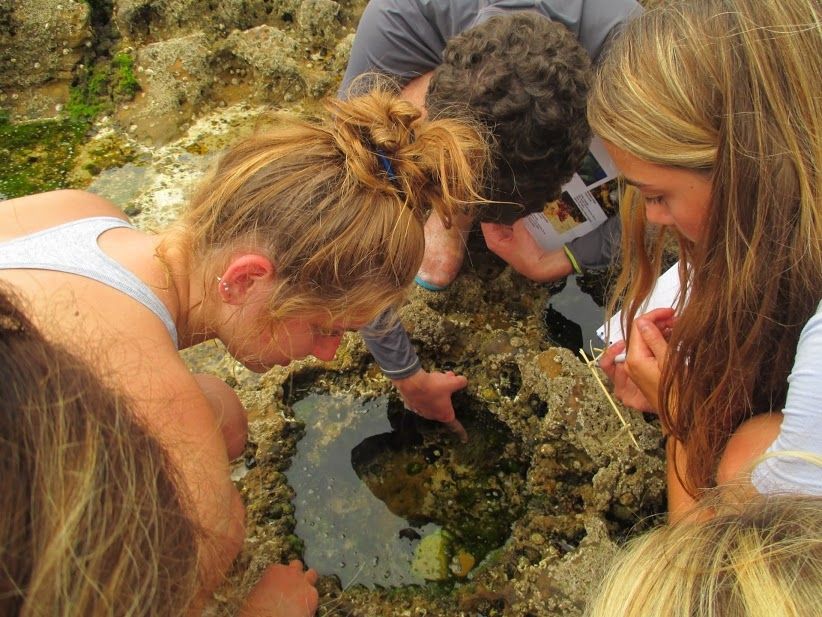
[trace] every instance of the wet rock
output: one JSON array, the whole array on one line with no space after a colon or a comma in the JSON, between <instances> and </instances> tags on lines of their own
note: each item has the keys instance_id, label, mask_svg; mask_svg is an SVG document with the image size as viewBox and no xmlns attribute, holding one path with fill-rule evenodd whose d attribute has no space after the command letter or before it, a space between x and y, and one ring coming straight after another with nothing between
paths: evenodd
<instances>
[{"instance_id":1,"label":"wet rock","mask_svg":"<svg viewBox=\"0 0 822 617\"><path fill-rule=\"evenodd\" d=\"M221 0L203 8L203 2L196 0L117 0L114 12L114 20L121 33L132 42L142 44L183 36L195 32L203 32L216 38L233 30L243 30L267 23L275 22L293 14L299 5L299 0Z\"/></svg>"},{"instance_id":2,"label":"wet rock","mask_svg":"<svg viewBox=\"0 0 822 617\"><path fill-rule=\"evenodd\" d=\"M440 530L423 538L418 545L410 568L414 574L426 580L436 581L445 579L448 575L448 546L451 540L444 531Z\"/></svg>"},{"instance_id":3,"label":"wet rock","mask_svg":"<svg viewBox=\"0 0 822 617\"><path fill-rule=\"evenodd\" d=\"M297 13L297 22L302 32L307 35L315 46L330 47L340 26L337 18L340 12L340 6L335 0L302 0Z\"/></svg>"},{"instance_id":4,"label":"wet rock","mask_svg":"<svg viewBox=\"0 0 822 617\"><path fill-rule=\"evenodd\" d=\"M354 33L350 33L338 41L333 49L332 57L329 68L332 74L341 75L343 74L348 63L354 39Z\"/></svg>"},{"instance_id":5,"label":"wet rock","mask_svg":"<svg viewBox=\"0 0 822 617\"><path fill-rule=\"evenodd\" d=\"M514 596L510 609L510 615L536 614L543 615L581 615L590 596L592 585L600 579L608 563L616 552L617 546L610 538L606 527L599 519L592 517L584 521L585 536L575 551L566 553L562 559L557 560L549 554L545 559L534 565L522 569L513 585Z\"/></svg>"},{"instance_id":6,"label":"wet rock","mask_svg":"<svg viewBox=\"0 0 822 617\"><path fill-rule=\"evenodd\" d=\"M296 59L300 54L298 43L290 36L278 28L264 25L244 31L235 31L230 34L222 47L223 52L232 56L240 61L240 66L247 66L251 72L248 78L257 97L269 93L268 98L282 99L287 96L295 99L305 94L305 82ZM271 92L277 92L276 96L270 96Z\"/></svg>"},{"instance_id":7,"label":"wet rock","mask_svg":"<svg viewBox=\"0 0 822 617\"><path fill-rule=\"evenodd\" d=\"M137 139L160 143L167 141L169 137L178 135L202 102L212 82L213 77L208 69L210 52L205 35L200 32L186 36L152 44L139 50L137 57L138 74L142 91L131 105L122 107L116 115L121 125L134 127L133 133Z\"/></svg>"},{"instance_id":8,"label":"wet rock","mask_svg":"<svg viewBox=\"0 0 822 617\"><path fill-rule=\"evenodd\" d=\"M7 94L1 105L26 118L55 116L58 111L56 105L67 101L73 70L88 51L86 45L91 42L90 11L88 3L76 0L4 0L0 5L0 94Z\"/></svg>"}]
</instances>

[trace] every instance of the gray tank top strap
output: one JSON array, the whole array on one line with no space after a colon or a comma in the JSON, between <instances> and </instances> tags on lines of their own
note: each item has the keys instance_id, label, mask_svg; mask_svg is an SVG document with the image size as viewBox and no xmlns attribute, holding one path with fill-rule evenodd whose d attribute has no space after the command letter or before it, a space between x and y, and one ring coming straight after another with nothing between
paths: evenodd
<instances>
[{"instance_id":1,"label":"gray tank top strap","mask_svg":"<svg viewBox=\"0 0 822 617\"><path fill-rule=\"evenodd\" d=\"M117 228L135 228L129 222L113 217L92 217L72 221L0 244L0 269L33 269L48 270L74 274L95 280L126 294L149 309L163 322L177 348L178 338L175 323L167 308L152 290L135 275L102 251L97 242L99 236L106 231Z\"/></svg>"}]
</instances>

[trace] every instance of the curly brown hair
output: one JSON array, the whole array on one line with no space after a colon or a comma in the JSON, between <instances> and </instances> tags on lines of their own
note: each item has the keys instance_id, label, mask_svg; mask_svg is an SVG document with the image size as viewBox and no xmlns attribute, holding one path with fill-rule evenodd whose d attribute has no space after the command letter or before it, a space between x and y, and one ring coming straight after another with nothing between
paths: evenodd
<instances>
[{"instance_id":1,"label":"curly brown hair","mask_svg":"<svg viewBox=\"0 0 822 617\"><path fill-rule=\"evenodd\" d=\"M528 213L541 210L547 202L559 198L561 186L569 180L584 158L591 138L591 133L586 117L586 101L591 75L590 59L568 28L535 12L524 11L495 16L449 40L443 54L443 62L434 72L427 94L426 107L433 116L448 115L453 108L464 112L465 106L490 128L496 143L488 198L503 205L482 208L482 218L509 222Z\"/></svg>"}]
</instances>

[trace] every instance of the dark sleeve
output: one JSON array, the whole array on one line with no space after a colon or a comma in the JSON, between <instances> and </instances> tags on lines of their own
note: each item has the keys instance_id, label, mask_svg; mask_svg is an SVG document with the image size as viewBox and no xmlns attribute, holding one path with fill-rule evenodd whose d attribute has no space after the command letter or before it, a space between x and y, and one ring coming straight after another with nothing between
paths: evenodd
<instances>
[{"instance_id":1,"label":"dark sleeve","mask_svg":"<svg viewBox=\"0 0 822 617\"><path fill-rule=\"evenodd\" d=\"M360 330L367 348L371 353L385 375L391 379L401 379L411 376L420 370L421 366L419 359L407 333L398 318L394 310L389 309L378 317L370 324Z\"/></svg>"},{"instance_id":2,"label":"dark sleeve","mask_svg":"<svg viewBox=\"0 0 822 617\"><path fill-rule=\"evenodd\" d=\"M577 263L583 270L607 267L618 254L621 240L621 225L619 216L612 216L603 224L586 234L568 243L565 248L572 253Z\"/></svg>"},{"instance_id":3,"label":"dark sleeve","mask_svg":"<svg viewBox=\"0 0 822 617\"><path fill-rule=\"evenodd\" d=\"M365 9L358 25L348 64L339 91L341 97L345 96L353 80L362 73L375 72L387 74L397 78L402 86L415 77L430 71L440 64L445 43L445 38L421 11L416 0L371 0Z\"/></svg>"}]
</instances>

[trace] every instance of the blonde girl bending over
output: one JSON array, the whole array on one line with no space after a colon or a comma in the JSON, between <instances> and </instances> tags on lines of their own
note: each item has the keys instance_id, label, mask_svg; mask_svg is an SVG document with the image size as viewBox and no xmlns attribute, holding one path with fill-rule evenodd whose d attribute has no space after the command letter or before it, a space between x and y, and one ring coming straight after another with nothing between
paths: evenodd
<instances>
[{"instance_id":1,"label":"blonde girl bending over","mask_svg":"<svg viewBox=\"0 0 822 617\"><path fill-rule=\"evenodd\" d=\"M227 152L197 192L177 226L153 236L133 228L116 206L96 196L76 191L59 191L0 203L0 278L16 286L27 303L29 317L49 338L78 351L109 385L130 398L138 418L167 451L184 489L192 520L203 531L199 545L201 596L218 584L243 542L243 508L228 475L228 461L242 450L246 428L244 412L234 391L213 377L191 375L176 351L210 339L220 339L235 358L258 373L308 355L332 360L343 332L368 324L376 315L401 301L423 258L423 213L430 205L443 217L475 201L487 154L483 138L471 125L455 121L422 120L416 108L381 91L361 98L329 102L324 117L306 121L281 117L271 129L243 140ZM275 614L309 615L317 604L314 596L295 600ZM281 577L269 578L274 592Z\"/></svg>"},{"instance_id":2,"label":"blonde girl bending over","mask_svg":"<svg viewBox=\"0 0 822 617\"><path fill-rule=\"evenodd\" d=\"M817 83L822 70L822 8L817 0L693 0L668 3L639 17L627 26L600 68L589 104L589 121L602 138L637 198L624 200L623 266L619 288L628 339L611 347L600 362L624 402L638 408L658 411L668 438L669 513L674 521L708 487L731 480L764 450L822 452L822 276L822 101ZM753 469L753 486L760 492L794 491L822 495L820 468L776 456ZM660 228L673 230L679 243L683 299L676 311L663 309L641 314L641 306L660 270L661 247L665 240ZM627 362L614 362L627 345Z\"/></svg>"}]
</instances>

